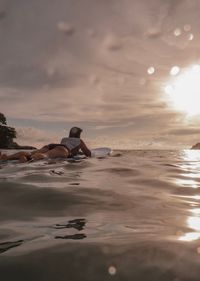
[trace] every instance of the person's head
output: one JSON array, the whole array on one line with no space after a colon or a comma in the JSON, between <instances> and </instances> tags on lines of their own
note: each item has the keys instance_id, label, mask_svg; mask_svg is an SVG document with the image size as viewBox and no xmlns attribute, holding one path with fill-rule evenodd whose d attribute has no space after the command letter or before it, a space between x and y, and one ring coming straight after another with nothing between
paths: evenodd
<instances>
[{"instance_id":1,"label":"person's head","mask_svg":"<svg viewBox=\"0 0 200 281\"><path fill-rule=\"evenodd\" d=\"M70 129L69 136L69 137L80 138L80 137L82 130L82 129L77 127L73 127Z\"/></svg>"}]
</instances>

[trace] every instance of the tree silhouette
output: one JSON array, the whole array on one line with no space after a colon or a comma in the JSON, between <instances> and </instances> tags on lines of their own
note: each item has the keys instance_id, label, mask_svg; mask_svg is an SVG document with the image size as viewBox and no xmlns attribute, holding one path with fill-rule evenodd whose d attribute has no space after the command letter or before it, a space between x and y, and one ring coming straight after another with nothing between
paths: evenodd
<instances>
[{"instance_id":1,"label":"tree silhouette","mask_svg":"<svg viewBox=\"0 0 200 281\"><path fill-rule=\"evenodd\" d=\"M0 123L6 125L7 125L6 118L4 115L5 114L0 113Z\"/></svg>"},{"instance_id":2,"label":"tree silhouette","mask_svg":"<svg viewBox=\"0 0 200 281\"><path fill-rule=\"evenodd\" d=\"M15 128L7 126L6 116L5 118L4 114L0 113L0 148L7 148L14 147L16 145L13 141L16 137L16 132Z\"/></svg>"}]
</instances>

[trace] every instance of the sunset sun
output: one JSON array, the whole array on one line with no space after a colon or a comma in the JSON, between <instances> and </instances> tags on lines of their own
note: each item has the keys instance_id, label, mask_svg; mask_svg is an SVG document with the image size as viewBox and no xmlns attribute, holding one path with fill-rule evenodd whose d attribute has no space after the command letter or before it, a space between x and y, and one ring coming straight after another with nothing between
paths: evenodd
<instances>
[{"instance_id":1,"label":"sunset sun","mask_svg":"<svg viewBox=\"0 0 200 281\"><path fill-rule=\"evenodd\" d=\"M190 116L199 115L200 113L200 65L193 65L184 72L173 78L173 80L167 84L165 88L165 92L169 95L170 102L176 110L184 112L188 115Z\"/></svg>"}]
</instances>

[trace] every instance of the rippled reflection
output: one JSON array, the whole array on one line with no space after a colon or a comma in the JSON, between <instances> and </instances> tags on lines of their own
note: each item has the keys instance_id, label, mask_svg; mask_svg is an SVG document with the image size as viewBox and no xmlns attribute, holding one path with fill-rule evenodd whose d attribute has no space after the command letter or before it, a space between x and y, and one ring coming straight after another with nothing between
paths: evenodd
<instances>
[{"instance_id":1,"label":"rippled reflection","mask_svg":"<svg viewBox=\"0 0 200 281\"><path fill-rule=\"evenodd\" d=\"M191 212L196 215L196 214L199 215L200 215L200 208L195 208L197 209L192 209Z\"/></svg>"},{"instance_id":2,"label":"rippled reflection","mask_svg":"<svg viewBox=\"0 0 200 281\"><path fill-rule=\"evenodd\" d=\"M200 161L200 150L183 150L181 156L182 159L186 161ZM198 163L199 165L199 169L200 167L200 163Z\"/></svg>"},{"instance_id":3,"label":"rippled reflection","mask_svg":"<svg viewBox=\"0 0 200 281\"><path fill-rule=\"evenodd\" d=\"M198 181L197 183L195 180L185 179L176 179L176 184L183 186L195 188L195 189L199 187ZM184 175L183 173L182 175Z\"/></svg>"},{"instance_id":4,"label":"rippled reflection","mask_svg":"<svg viewBox=\"0 0 200 281\"><path fill-rule=\"evenodd\" d=\"M187 233L186 233L178 238L178 240L182 241L186 241L188 242L200 239L200 218L199 216L200 212L200 208L195 208L190 210L193 215L194 213L194 216L188 217L187 222L186 222L188 227L193 230L195 231Z\"/></svg>"},{"instance_id":5,"label":"rippled reflection","mask_svg":"<svg viewBox=\"0 0 200 281\"><path fill-rule=\"evenodd\" d=\"M178 166L182 169L182 172L179 174L184 177L186 178L184 179L176 179L176 184L178 184L189 187L196 188L200 187L199 182L197 181L200 177L200 151L196 150L183 150L180 156L181 157L181 161Z\"/></svg>"},{"instance_id":6,"label":"rippled reflection","mask_svg":"<svg viewBox=\"0 0 200 281\"><path fill-rule=\"evenodd\" d=\"M196 232L190 232L192 233L187 233L180 237L179 238L178 240L182 241L186 241L188 242L192 241L197 240L200 238L200 233Z\"/></svg>"},{"instance_id":7,"label":"rippled reflection","mask_svg":"<svg viewBox=\"0 0 200 281\"><path fill-rule=\"evenodd\" d=\"M176 184L186 187L196 189L200 187L198 179L200 178L200 151L196 150L186 150L181 153L181 160L182 160L179 166L182 170L181 174L180 175L185 177L185 179L176 179ZM200 239L200 208L195 208L195 206L199 206L199 204L195 205L195 204L189 206L193 206L193 208L189 210L192 215L187 218L186 223L187 227L189 227L192 231L189 232L181 235L178 239L178 240L183 241L188 241L186 242L194 241ZM189 199L189 197L196 200L199 200L200 198L198 191L196 191L194 195L187 196Z\"/></svg>"},{"instance_id":8,"label":"rippled reflection","mask_svg":"<svg viewBox=\"0 0 200 281\"><path fill-rule=\"evenodd\" d=\"M187 177L192 178L200 178L200 173L187 173ZM180 175L186 176L186 174L182 174Z\"/></svg>"},{"instance_id":9,"label":"rippled reflection","mask_svg":"<svg viewBox=\"0 0 200 281\"><path fill-rule=\"evenodd\" d=\"M200 151L194 150L185 150L181 152L180 156L181 160L178 164L179 168L181 168L180 177L181 178L177 178L174 180L176 185L196 189L200 187L200 181L199 183L200 175Z\"/></svg>"},{"instance_id":10,"label":"rippled reflection","mask_svg":"<svg viewBox=\"0 0 200 281\"><path fill-rule=\"evenodd\" d=\"M184 241L188 241L188 242L196 240L200 238L200 217L198 215L200 214L200 209L193 209L190 211L198 216L188 217L190 218L187 219L187 226L192 229L194 230L194 232L190 232L183 235L179 237L179 240Z\"/></svg>"},{"instance_id":11,"label":"rippled reflection","mask_svg":"<svg viewBox=\"0 0 200 281\"><path fill-rule=\"evenodd\" d=\"M192 196L190 197L196 200L200 200L200 195L194 195L196 196Z\"/></svg>"},{"instance_id":12,"label":"rippled reflection","mask_svg":"<svg viewBox=\"0 0 200 281\"><path fill-rule=\"evenodd\" d=\"M200 217L189 217L187 221L188 226L193 229L197 231L200 231Z\"/></svg>"}]
</instances>

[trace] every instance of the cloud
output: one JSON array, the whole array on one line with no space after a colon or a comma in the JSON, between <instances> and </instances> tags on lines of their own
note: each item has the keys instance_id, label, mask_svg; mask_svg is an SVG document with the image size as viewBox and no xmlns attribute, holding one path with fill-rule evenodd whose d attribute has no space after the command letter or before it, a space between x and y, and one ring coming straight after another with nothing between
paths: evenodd
<instances>
[{"instance_id":1,"label":"cloud","mask_svg":"<svg viewBox=\"0 0 200 281\"><path fill-rule=\"evenodd\" d=\"M160 38L162 34L162 32L158 29L157 29L152 28L148 30L145 34L145 36L149 37L147 38L155 39Z\"/></svg>"},{"instance_id":2,"label":"cloud","mask_svg":"<svg viewBox=\"0 0 200 281\"><path fill-rule=\"evenodd\" d=\"M172 135L183 136L190 135L188 136L193 135L200 135L200 129L198 128L186 128L182 129L176 129L168 131L168 134Z\"/></svg>"},{"instance_id":3,"label":"cloud","mask_svg":"<svg viewBox=\"0 0 200 281\"><path fill-rule=\"evenodd\" d=\"M0 11L0 20L1 20L5 19L7 14L6 13L5 11Z\"/></svg>"},{"instance_id":4,"label":"cloud","mask_svg":"<svg viewBox=\"0 0 200 281\"><path fill-rule=\"evenodd\" d=\"M65 34L70 36L74 34L75 30L75 29L71 24L64 21L59 21L57 24L57 26L58 30L64 33Z\"/></svg>"},{"instance_id":5,"label":"cloud","mask_svg":"<svg viewBox=\"0 0 200 281\"><path fill-rule=\"evenodd\" d=\"M114 34L110 34L106 36L104 40L103 44L106 50L115 51L116 51L120 50L123 46L122 41L118 38L113 35Z\"/></svg>"},{"instance_id":6,"label":"cloud","mask_svg":"<svg viewBox=\"0 0 200 281\"><path fill-rule=\"evenodd\" d=\"M61 134L57 134L50 131L46 131L42 130L32 127L16 127L17 134L17 138L16 140L19 144L24 145L32 145L38 147L38 148L46 144L53 143L60 143L61 138L62 136Z\"/></svg>"},{"instance_id":7,"label":"cloud","mask_svg":"<svg viewBox=\"0 0 200 281\"><path fill-rule=\"evenodd\" d=\"M75 5L72 1L60 0L58 3L52 0L42 0L37 6L34 1L20 0L16 3L9 0L1 2L0 10L4 13L2 19L0 14L0 35L2 39L0 49L0 87L1 111L14 120L30 120L32 126L37 123L38 132L31 131L32 140L38 142L48 142L54 138L58 126L63 127L64 122L73 123L79 123L90 127L90 135L107 134L109 139L122 138L122 133L134 139L141 145L150 145L159 141L159 132L166 133L160 143L171 142L167 134L173 139L181 137L188 141L189 130L184 132L183 115L173 110L167 102L163 87L169 79L169 71L173 65L185 66L191 64L197 60L199 40L197 36L200 22L198 11L200 5L196 1L124 0L99 1L95 0L78 1ZM45 139L46 133L44 123L48 125L52 123L50 135ZM148 75L147 71L148 67L154 67L156 72L152 75ZM182 32L180 36L175 36L173 31L179 27ZM191 25L191 31L184 31L185 24ZM194 34L194 40L188 40L189 32ZM26 141L26 133L19 136ZM190 125L194 128L197 122L193 121Z\"/></svg>"}]
</instances>

